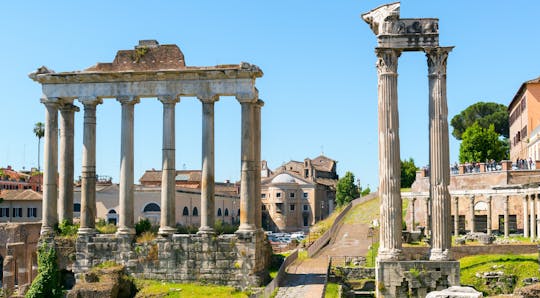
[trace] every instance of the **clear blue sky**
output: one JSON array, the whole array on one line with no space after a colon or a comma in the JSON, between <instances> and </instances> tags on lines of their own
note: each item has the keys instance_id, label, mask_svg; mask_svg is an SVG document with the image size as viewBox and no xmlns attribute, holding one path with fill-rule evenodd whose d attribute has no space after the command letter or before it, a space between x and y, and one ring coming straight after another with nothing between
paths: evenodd
<instances>
[{"instance_id":1,"label":"clear blue sky","mask_svg":"<svg viewBox=\"0 0 540 298\"><path fill-rule=\"evenodd\" d=\"M378 185L377 130L377 86L374 49L377 39L359 15L386 2L377 0L329 1L199 1L10 1L3 4L0 13L0 84L2 136L0 143L0 166L11 165L18 169L37 166L37 139L32 132L34 123L44 120L44 109L40 102L40 86L26 76L43 64L56 71L80 70L99 62L111 62L118 49L131 49L141 39L156 39L162 44L179 44L188 65L201 66L247 62L260 66L266 75L256 82L262 98L266 103L263 112L262 156L273 169L290 159L299 160L324 154L338 161L338 171L342 175L348 170L374 189ZM448 101L450 118L475 101L491 101L508 104L522 82L540 76L540 46L538 14L540 1L447 1L409 0L401 3L401 17L436 17L440 19L440 45L456 47L448 59ZM413 157L419 166L428 164L428 88L426 59L423 53L405 53L400 57L399 84L401 158ZM218 181L238 179L240 170L240 105L232 98L222 98L216 105L216 177ZM146 169L161 168L162 105L154 99L144 99L135 107L135 178L139 178ZM177 168L198 169L201 163L201 106L194 98L184 98L176 107ZM98 107L97 142L97 173L118 179L119 171L120 104L111 98ZM76 118L75 176L80 176L82 132L82 112ZM459 143L451 137L451 163L457 160Z\"/></svg>"}]
</instances>

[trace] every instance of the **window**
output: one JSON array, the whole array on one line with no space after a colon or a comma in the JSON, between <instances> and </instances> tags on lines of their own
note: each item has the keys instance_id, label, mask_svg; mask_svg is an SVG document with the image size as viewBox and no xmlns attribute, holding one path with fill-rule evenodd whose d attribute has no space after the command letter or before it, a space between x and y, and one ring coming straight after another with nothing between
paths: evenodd
<instances>
[{"instance_id":1,"label":"window","mask_svg":"<svg viewBox=\"0 0 540 298\"><path fill-rule=\"evenodd\" d=\"M265 199L266 198L266 194L264 193L262 193L261 196L262 199Z\"/></svg>"},{"instance_id":2,"label":"window","mask_svg":"<svg viewBox=\"0 0 540 298\"><path fill-rule=\"evenodd\" d=\"M184 216L188 216L189 215L189 211L187 206L186 205L183 209L182 215Z\"/></svg>"},{"instance_id":3,"label":"window","mask_svg":"<svg viewBox=\"0 0 540 298\"><path fill-rule=\"evenodd\" d=\"M73 211L76 212L80 212L81 210L81 204L79 203L74 203Z\"/></svg>"},{"instance_id":4,"label":"window","mask_svg":"<svg viewBox=\"0 0 540 298\"><path fill-rule=\"evenodd\" d=\"M283 211L283 203L276 203L276 213L282 213Z\"/></svg>"},{"instance_id":5,"label":"window","mask_svg":"<svg viewBox=\"0 0 540 298\"><path fill-rule=\"evenodd\" d=\"M227 216L225 217L229 216L229 212L228 208L225 208L224 215L225 216Z\"/></svg>"},{"instance_id":6,"label":"window","mask_svg":"<svg viewBox=\"0 0 540 298\"><path fill-rule=\"evenodd\" d=\"M192 215L194 216L198 216L198 211L197 207L193 207L193 210Z\"/></svg>"},{"instance_id":7,"label":"window","mask_svg":"<svg viewBox=\"0 0 540 298\"><path fill-rule=\"evenodd\" d=\"M218 217L222 216L222 212L221 208L218 208L217 215Z\"/></svg>"},{"instance_id":8,"label":"window","mask_svg":"<svg viewBox=\"0 0 540 298\"><path fill-rule=\"evenodd\" d=\"M307 214L303 216L303 224L304 226L308 226L309 225L308 221L309 217Z\"/></svg>"},{"instance_id":9,"label":"window","mask_svg":"<svg viewBox=\"0 0 540 298\"><path fill-rule=\"evenodd\" d=\"M296 197L295 196L295 194L296 193L293 192L289 193L289 197L292 198Z\"/></svg>"},{"instance_id":10,"label":"window","mask_svg":"<svg viewBox=\"0 0 540 298\"><path fill-rule=\"evenodd\" d=\"M309 209L309 205L303 205L303 209L304 211L308 211Z\"/></svg>"},{"instance_id":11,"label":"window","mask_svg":"<svg viewBox=\"0 0 540 298\"><path fill-rule=\"evenodd\" d=\"M309 198L309 193L305 192L303 194L303 198L305 199Z\"/></svg>"},{"instance_id":12,"label":"window","mask_svg":"<svg viewBox=\"0 0 540 298\"><path fill-rule=\"evenodd\" d=\"M0 217L9 217L9 208L0 208Z\"/></svg>"},{"instance_id":13,"label":"window","mask_svg":"<svg viewBox=\"0 0 540 298\"><path fill-rule=\"evenodd\" d=\"M37 208L33 207L35 208L27 208L27 217L32 218L36 218L37 216Z\"/></svg>"},{"instance_id":14,"label":"window","mask_svg":"<svg viewBox=\"0 0 540 298\"><path fill-rule=\"evenodd\" d=\"M290 204L289 207L290 205L290 210L289 208L290 212L296 211L295 210L295 204Z\"/></svg>"},{"instance_id":15,"label":"window","mask_svg":"<svg viewBox=\"0 0 540 298\"><path fill-rule=\"evenodd\" d=\"M276 197L279 198L281 198L281 194L279 191L277 194L276 192Z\"/></svg>"},{"instance_id":16,"label":"window","mask_svg":"<svg viewBox=\"0 0 540 298\"><path fill-rule=\"evenodd\" d=\"M155 203L148 203L144 208L143 212L159 212L161 211L159 205Z\"/></svg>"},{"instance_id":17,"label":"window","mask_svg":"<svg viewBox=\"0 0 540 298\"><path fill-rule=\"evenodd\" d=\"M22 208L13 208L13 217L23 217L22 212Z\"/></svg>"}]
</instances>

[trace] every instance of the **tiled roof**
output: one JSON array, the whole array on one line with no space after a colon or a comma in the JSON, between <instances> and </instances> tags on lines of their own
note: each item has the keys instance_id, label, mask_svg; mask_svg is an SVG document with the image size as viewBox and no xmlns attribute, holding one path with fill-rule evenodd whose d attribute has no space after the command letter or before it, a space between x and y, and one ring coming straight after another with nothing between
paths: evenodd
<instances>
[{"instance_id":1,"label":"tiled roof","mask_svg":"<svg viewBox=\"0 0 540 298\"><path fill-rule=\"evenodd\" d=\"M336 187L338 181L337 179L323 178L317 178L316 181L317 183L328 186L332 187Z\"/></svg>"},{"instance_id":2,"label":"tiled roof","mask_svg":"<svg viewBox=\"0 0 540 298\"><path fill-rule=\"evenodd\" d=\"M141 183L148 182L161 182L162 178L162 171L160 170L147 170L139 180ZM177 171L176 172L176 176L187 176L187 180L182 179L178 181L194 181L194 182L201 181L201 176L202 174L200 170L179 170Z\"/></svg>"},{"instance_id":3,"label":"tiled roof","mask_svg":"<svg viewBox=\"0 0 540 298\"><path fill-rule=\"evenodd\" d=\"M321 155L311 160L311 162L313 166L316 170L330 172L332 171L335 164L335 161L323 155Z\"/></svg>"},{"instance_id":4,"label":"tiled roof","mask_svg":"<svg viewBox=\"0 0 540 298\"><path fill-rule=\"evenodd\" d=\"M25 189L27 190L5 190L0 193L0 198L2 198L7 201L41 201L42 199L42 194L41 194L30 189Z\"/></svg>"}]
</instances>

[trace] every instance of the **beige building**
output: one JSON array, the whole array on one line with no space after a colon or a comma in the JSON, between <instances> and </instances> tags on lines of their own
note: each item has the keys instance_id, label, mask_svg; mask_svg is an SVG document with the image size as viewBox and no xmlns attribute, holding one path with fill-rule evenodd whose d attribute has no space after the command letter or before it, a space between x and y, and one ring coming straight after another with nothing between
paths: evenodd
<instances>
[{"instance_id":1,"label":"beige building","mask_svg":"<svg viewBox=\"0 0 540 298\"><path fill-rule=\"evenodd\" d=\"M268 167L266 161L262 161L261 199L262 203L262 227L266 230L288 232L306 230L317 221L325 218L334 210L335 196L335 188L338 178L336 171L336 161L322 155L313 159L306 158L303 162L291 161L272 171Z\"/></svg>"},{"instance_id":2,"label":"beige building","mask_svg":"<svg viewBox=\"0 0 540 298\"><path fill-rule=\"evenodd\" d=\"M0 222L36 222L41 221L42 215L42 194L30 189L24 190L4 190L0 192L0 215Z\"/></svg>"},{"instance_id":3,"label":"beige building","mask_svg":"<svg viewBox=\"0 0 540 298\"><path fill-rule=\"evenodd\" d=\"M540 77L523 83L513 98L508 107L509 115L510 159L515 162L518 159L525 159L540 160Z\"/></svg>"}]
</instances>

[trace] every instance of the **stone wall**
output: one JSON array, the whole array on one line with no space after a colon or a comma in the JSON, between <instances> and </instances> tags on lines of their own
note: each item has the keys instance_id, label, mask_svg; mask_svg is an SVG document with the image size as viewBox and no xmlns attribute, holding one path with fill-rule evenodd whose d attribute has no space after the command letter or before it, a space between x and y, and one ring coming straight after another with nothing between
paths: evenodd
<instances>
[{"instance_id":1,"label":"stone wall","mask_svg":"<svg viewBox=\"0 0 540 298\"><path fill-rule=\"evenodd\" d=\"M158 238L146 243L133 243L129 237L125 237L113 235L98 235L94 237L79 237L77 241L77 257L73 268L79 280L82 273L94 266L107 261L113 261L126 267L127 272L138 278L162 280L177 282L207 282L215 284L230 285L243 288L262 285L269 280L267 269L271 253L271 249L262 232L256 233L233 234L216 236L207 234L185 235L176 234L169 238Z\"/></svg>"},{"instance_id":2,"label":"stone wall","mask_svg":"<svg viewBox=\"0 0 540 298\"><path fill-rule=\"evenodd\" d=\"M458 260L464 257L473 255L492 254L527 254L538 253L538 246L535 244L527 244L523 245L478 245L456 246L451 247L451 254L454 259ZM426 260L429 252L429 247L403 247L404 258L410 260Z\"/></svg>"}]
</instances>

